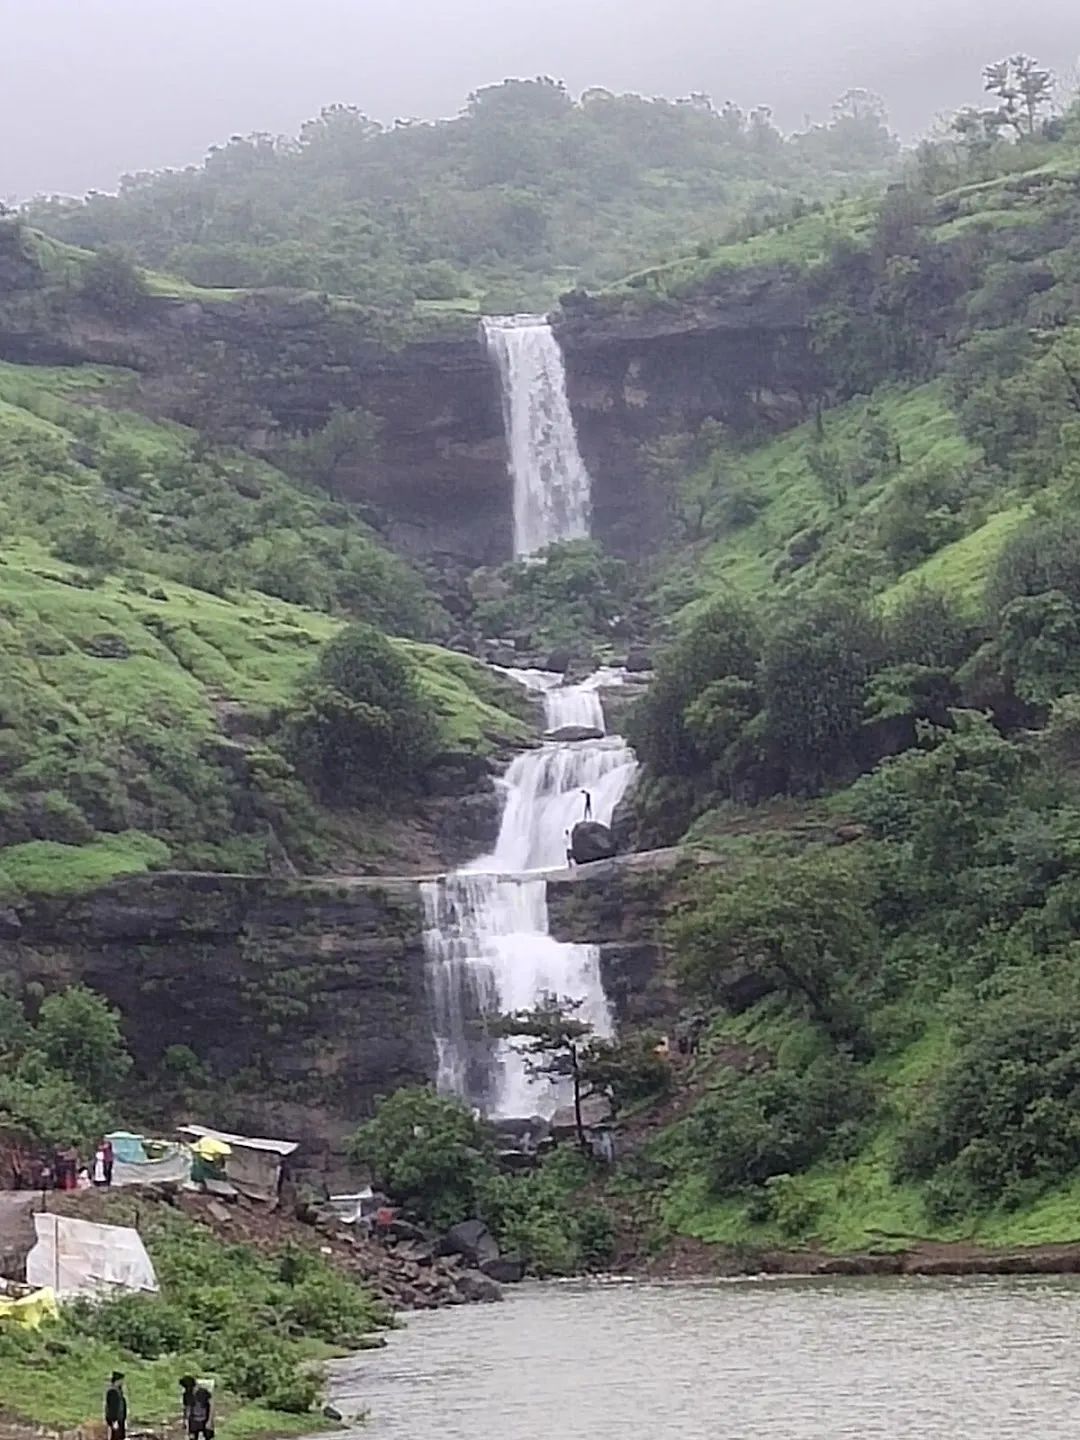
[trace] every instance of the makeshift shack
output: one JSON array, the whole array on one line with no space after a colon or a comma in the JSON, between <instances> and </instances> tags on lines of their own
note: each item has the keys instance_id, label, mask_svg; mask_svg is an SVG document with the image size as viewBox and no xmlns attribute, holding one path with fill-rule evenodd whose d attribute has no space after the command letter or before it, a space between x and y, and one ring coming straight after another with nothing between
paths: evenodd
<instances>
[{"instance_id":1,"label":"makeshift shack","mask_svg":"<svg viewBox=\"0 0 1080 1440\"><path fill-rule=\"evenodd\" d=\"M112 1186L144 1186L165 1183L183 1186L191 1177L191 1154L188 1147L147 1139L131 1132L112 1132L106 1138L113 1144L114 1162Z\"/></svg>"},{"instance_id":2,"label":"makeshift shack","mask_svg":"<svg viewBox=\"0 0 1080 1440\"><path fill-rule=\"evenodd\" d=\"M26 1259L26 1283L32 1287L50 1287L60 1299L111 1291L115 1289L157 1292L158 1283L152 1262L137 1231L131 1228L100 1224L38 1211L33 1218L38 1239Z\"/></svg>"},{"instance_id":3,"label":"makeshift shack","mask_svg":"<svg viewBox=\"0 0 1080 1440\"><path fill-rule=\"evenodd\" d=\"M222 1166L227 1181L243 1196L268 1203L277 1201L282 1179L282 1163L298 1149L298 1142L242 1136L197 1125L180 1126L178 1132L190 1143L206 1140L214 1141L227 1148L222 1154Z\"/></svg>"}]
</instances>

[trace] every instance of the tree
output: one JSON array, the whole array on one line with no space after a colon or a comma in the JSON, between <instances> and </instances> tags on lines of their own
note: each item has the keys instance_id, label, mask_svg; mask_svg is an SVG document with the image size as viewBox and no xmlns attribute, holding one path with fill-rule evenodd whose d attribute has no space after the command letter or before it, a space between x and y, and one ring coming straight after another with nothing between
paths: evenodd
<instances>
[{"instance_id":1,"label":"tree","mask_svg":"<svg viewBox=\"0 0 1080 1440\"><path fill-rule=\"evenodd\" d=\"M593 1033L592 1025L576 1017L584 1001L547 994L532 1008L498 1017L494 1024L494 1033L524 1042L517 1047L524 1056L529 1073L555 1080L570 1080L572 1085L575 1126L579 1145L583 1152L588 1149L582 1114L582 1100L588 1092L583 1067L588 1041Z\"/></svg>"},{"instance_id":2,"label":"tree","mask_svg":"<svg viewBox=\"0 0 1080 1440\"><path fill-rule=\"evenodd\" d=\"M858 865L826 853L809 853L798 858L753 862L736 875L700 880L689 903L676 915L672 928L683 976L698 992L736 1006L743 994L758 997L774 989L803 1005L837 1044L864 1045L857 1001L858 986L875 954L875 925L867 903L867 877Z\"/></svg>"},{"instance_id":3,"label":"tree","mask_svg":"<svg viewBox=\"0 0 1080 1440\"><path fill-rule=\"evenodd\" d=\"M309 681L301 688L298 704L287 720L285 742L298 770L318 791L326 803L345 806L367 803L395 792L416 791L437 747L438 727L434 708L421 690L411 661L380 632L368 625L358 624L348 627L325 647Z\"/></svg>"},{"instance_id":4,"label":"tree","mask_svg":"<svg viewBox=\"0 0 1080 1440\"><path fill-rule=\"evenodd\" d=\"M338 492L338 475L341 465L347 460L369 460L377 453L379 422L375 416L361 409L349 409L335 404L324 426L312 433L289 442L280 458L282 467L289 473L319 487L336 499Z\"/></svg>"},{"instance_id":5,"label":"tree","mask_svg":"<svg viewBox=\"0 0 1080 1440\"><path fill-rule=\"evenodd\" d=\"M130 1071L133 1063L123 1041L120 1013L99 995L81 984L45 998L42 1003L34 1035L34 1043L52 1068L66 1076L95 1100L105 1100L114 1095Z\"/></svg>"},{"instance_id":6,"label":"tree","mask_svg":"<svg viewBox=\"0 0 1080 1440\"><path fill-rule=\"evenodd\" d=\"M108 246L97 252L84 268L80 288L84 297L107 316L117 319L130 319L145 306L149 292L142 274L125 254L113 247Z\"/></svg>"},{"instance_id":7,"label":"tree","mask_svg":"<svg viewBox=\"0 0 1080 1440\"><path fill-rule=\"evenodd\" d=\"M1034 59L1021 52L1006 59L987 66L983 73L985 90L1001 101L999 113L1003 121L1012 128L1018 138L1034 135L1041 112L1049 108L1053 98L1054 76L1052 71L1041 68Z\"/></svg>"},{"instance_id":8,"label":"tree","mask_svg":"<svg viewBox=\"0 0 1080 1440\"><path fill-rule=\"evenodd\" d=\"M494 1174L493 1146L487 1127L457 1100L439 1095L427 1087L406 1087L379 1102L375 1117L358 1128L347 1145L351 1157L371 1167L375 1180L397 1200L415 1202L423 1219L443 1229L478 1213L481 1188Z\"/></svg>"}]
</instances>

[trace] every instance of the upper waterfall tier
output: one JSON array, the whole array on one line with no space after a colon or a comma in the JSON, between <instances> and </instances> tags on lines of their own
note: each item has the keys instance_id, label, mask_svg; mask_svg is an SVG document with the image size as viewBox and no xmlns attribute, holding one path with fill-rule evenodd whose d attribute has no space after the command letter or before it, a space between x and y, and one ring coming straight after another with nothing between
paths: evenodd
<instances>
[{"instance_id":1,"label":"upper waterfall tier","mask_svg":"<svg viewBox=\"0 0 1080 1440\"><path fill-rule=\"evenodd\" d=\"M498 365L502 388L505 432L514 491L514 550L518 558L536 554L554 542L585 538L590 534L590 477L580 454L566 388L565 368L561 351L546 319L540 316L490 317L482 322L487 343Z\"/></svg>"}]
</instances>

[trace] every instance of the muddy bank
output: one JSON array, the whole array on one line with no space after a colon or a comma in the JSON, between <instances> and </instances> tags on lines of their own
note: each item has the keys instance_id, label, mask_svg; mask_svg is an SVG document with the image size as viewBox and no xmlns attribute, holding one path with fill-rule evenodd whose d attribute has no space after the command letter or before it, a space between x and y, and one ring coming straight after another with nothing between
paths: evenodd
<instances>
[{"instance_id":1,"label":"muddy bank","mask_svg":"<svg viewBox=\"0 0 1080 1440\"><path fill-rule=\"evenodd\" d=\"M995 1248L921 1241L905 1247L841 1254L809 1250L791 1251L710 1245L688 1238L678 1238L653 1257L625 1255L620 1265L622 1273L653 1279L682 1279L763 1275L820 1276L1005 1276L1080 1273L1080 1242Z\"/></svg>"}]
</instances>

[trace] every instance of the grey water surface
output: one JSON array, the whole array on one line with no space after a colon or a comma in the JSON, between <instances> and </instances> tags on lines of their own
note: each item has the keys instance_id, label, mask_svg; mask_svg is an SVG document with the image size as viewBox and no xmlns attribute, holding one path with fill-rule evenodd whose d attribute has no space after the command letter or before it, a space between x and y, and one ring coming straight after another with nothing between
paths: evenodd
<instances>
[{"instance_id":1,"label":"grey water surface","mask_svg":"<svg viewBox=\"0 0 1080 1440\"><path fill-rule=\"evenodd\" d=\"M453 1308L409 1317L406 1328L390 1335L387 1348L335 1363L332 1393L346 1415L368 1410L368 1440L678 1440L792 1440L1057 1440L1080 1433L1080 1282L1041 1277L1033 1279L778 1281L666 1284L601 1282L530 1285L507 1290L504 1304Z\"/></svg>"}]
</instances>

